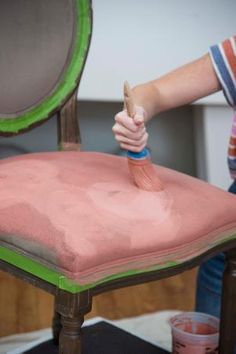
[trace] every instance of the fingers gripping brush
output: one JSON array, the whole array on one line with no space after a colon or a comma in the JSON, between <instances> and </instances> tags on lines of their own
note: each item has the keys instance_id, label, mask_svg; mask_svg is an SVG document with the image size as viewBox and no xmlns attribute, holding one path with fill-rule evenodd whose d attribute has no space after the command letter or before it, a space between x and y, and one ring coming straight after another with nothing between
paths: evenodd
<instances>
[{"instance_id":1,"label":"fingers gripping brush","mask_svg":"<svg viewBox=\"0 0 236 354\"><path fill-rule=\"evenodd\" d=\"M150 154L146 146L142 151L136 152L128 151L127 155L130 172L135 184L141 189L149 191L160 191L164 189L162 183L158 177L155 169L152 163L150 158ZM125 106L127 110L128 115L133 119L135 115L135 108L131 89L130 88L128 82L124 82L124 100Z\"/></svg>"}]
</instances>

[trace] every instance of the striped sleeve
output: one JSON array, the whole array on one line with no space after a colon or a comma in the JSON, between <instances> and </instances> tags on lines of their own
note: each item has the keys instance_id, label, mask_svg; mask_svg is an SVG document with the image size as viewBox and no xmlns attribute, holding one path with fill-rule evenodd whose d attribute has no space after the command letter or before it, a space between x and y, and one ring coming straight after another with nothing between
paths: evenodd
<instances>
[{"instance_id":1,"label":"striped sleeve","mask_svg":"<svg viewBox=\"0 0 236 354\"><path fill-rule=\"evenodd\" d=\"M217 45L212 46L210 49L210 53L213 64L217 75L222 87L223 91L228 102L232 107L236 108L236 36L234 36Z\"/></svg>"}]
</instances>

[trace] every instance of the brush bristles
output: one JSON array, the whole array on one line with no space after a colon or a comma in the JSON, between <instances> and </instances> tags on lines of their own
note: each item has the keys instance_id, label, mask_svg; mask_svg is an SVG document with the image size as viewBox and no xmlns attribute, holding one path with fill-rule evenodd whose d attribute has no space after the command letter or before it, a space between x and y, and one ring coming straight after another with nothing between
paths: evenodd
<instances>
[{"instance_id":1,"label":"brush bristles","mask_svg":"<svg viewBox=\"0 0 236 354\"><path fill-rule=\"evenodd\" d=\"M131 175L133 179L135 184L141 189L148 191L159 191L163 190L163 185L159 178L157 177L156 172L154 167L149 159L144 159L136 160L129 158L128 159L128 163Z\"/></svg>"}]
</instances>

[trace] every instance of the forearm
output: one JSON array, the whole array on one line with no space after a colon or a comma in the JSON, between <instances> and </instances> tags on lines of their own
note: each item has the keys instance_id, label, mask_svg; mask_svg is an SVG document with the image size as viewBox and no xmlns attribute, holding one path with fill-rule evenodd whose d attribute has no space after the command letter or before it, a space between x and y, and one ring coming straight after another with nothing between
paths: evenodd
<instances>
[{"instance_id":1,"label":"forearm","mask_svg":"<svg viewBox=\"0 0 236 354\"><path fill-rule=\"evenodd\" d=\"M196 100L209 95L221 89L221 87L213 67L211 59L209 54L207 54L202 57L171 72L157 79L141 85L139 85L133 88L134 98L137 105L143 106L147 113L147 120L159 112L164 111L183 105L190 103Z\"/></svg>"}]
</instances>

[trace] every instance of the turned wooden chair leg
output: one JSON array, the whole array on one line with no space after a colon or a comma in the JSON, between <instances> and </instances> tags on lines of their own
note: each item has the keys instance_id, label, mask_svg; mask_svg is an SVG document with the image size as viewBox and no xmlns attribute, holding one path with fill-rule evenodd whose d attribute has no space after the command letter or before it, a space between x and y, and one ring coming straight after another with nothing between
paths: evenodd
<instances>
[{"instance_id":1,"label":"turned wooden chair leg","mask_svg":"<svg viewBox=\"0 0 236 354\"><path fill-rule=\"evenodd\" d=\"M91 310L92 299L89 291L85 291L81 293L77 294L73 294L62 290L59 290L56 296L55 307L56 312L61 316L61 324L62 326L59 337L59 354L81 354L82 352L81 345L82 347L82 336L81 327L84 321L84 315Z\"/></svg>"},{"instance_id":2,"label":"turned wooden chair leg","mask_svg":"<svg viewBox=\"0 0 236 354\"><path fill-rule=\"evenodd\" d=\"M224 272L223 281L222 297L221 314L220 339L219 348L219 354L233 354L235 349L236 343L236 249L232 249L226 253L226 267Z\"/></svg>"},{"instance_id":3,"label":"turned wooden chair leg","mask_svg":"<svg viewBox=\"0 0 236 354\"><path fill-rule=\"evenodd\" d=\"M53 340L54 344L58 345L59 343L59 336L62 328L61 319L61 315L57 312L55 308L56 308L56 302L55 300L54 311L54 316L52 322L52 330Z\"/></svg>"}]
</instances>

